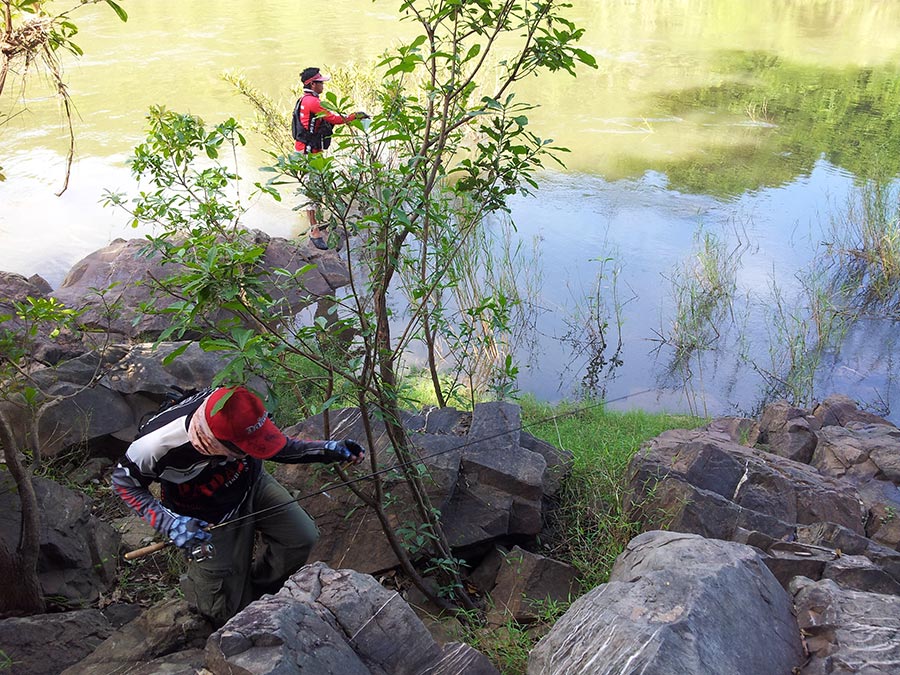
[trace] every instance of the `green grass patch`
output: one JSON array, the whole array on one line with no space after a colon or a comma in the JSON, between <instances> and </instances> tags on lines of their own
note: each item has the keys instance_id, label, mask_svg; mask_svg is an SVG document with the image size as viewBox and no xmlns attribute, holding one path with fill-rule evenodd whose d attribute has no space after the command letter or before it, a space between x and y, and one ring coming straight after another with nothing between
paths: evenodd
<instances>
[{"instance_id":1,"label":"green grass patch","mask_svg":"<svg viewBox=\"0 0 900 675\"><path fill-rule=\"evenodd\" d=\"M577 567L583 588L587 590L607 581L614 561L630 539L640 532L640 525L628 517L627 468L631 459L643 443L670 429L696 427L706 423L706 419L690 416L638 411L616 412L606 410L602 405L585 403L564 403L554 407L525 399L523 405L523 420L529 433L571 453L573 457L572 471L559 496L559 507L553 512L551 525L557 539L551 543L553 556Z\"/></svg>"},{"instance_id":2,"label":"green grass patch","mask_svg":"<svg viewBox=\"0 0 900 675\"><path fill-rule=\"evenodd\" d=\"M573 464L571 473L558 497L558 504L551 516L550 528L555 535L548 555L576 566L584 592L607 581L614 562L629 540L640 533L641 525L627 517L627 468L631 459L643 443L670 429L693 428L705 424L708 420L692 416L638 411L614 412L606 410L601 404L591 401L550 405L527 397L518 402L522 407L524 431L572 453ZM526 672L528 656L536 643L544 636L567 608L566 603L554 603L544 608L538 621L524 625L510 619L500 626L484 626L475 621L462 627L459 638L481 651L503 675L522 675Z\"/></svg>"}]
</instances>

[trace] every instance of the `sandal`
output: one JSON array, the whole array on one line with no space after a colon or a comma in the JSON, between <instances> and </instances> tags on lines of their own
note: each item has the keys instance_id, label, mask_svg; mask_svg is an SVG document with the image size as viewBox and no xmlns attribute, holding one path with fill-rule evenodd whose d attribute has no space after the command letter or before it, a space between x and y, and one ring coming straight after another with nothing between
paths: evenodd
<instances>
[{"instance_id":1,"label":"sandal","mask_svg":"<svg viewBox=\"0 0 900 675\"><path fill-rule=\"evenodd\" d=\"M317 249L322 250L328 250L328 245L322 236L316 237L310 236L310 240Z\"/></svg>"}]
</instances>

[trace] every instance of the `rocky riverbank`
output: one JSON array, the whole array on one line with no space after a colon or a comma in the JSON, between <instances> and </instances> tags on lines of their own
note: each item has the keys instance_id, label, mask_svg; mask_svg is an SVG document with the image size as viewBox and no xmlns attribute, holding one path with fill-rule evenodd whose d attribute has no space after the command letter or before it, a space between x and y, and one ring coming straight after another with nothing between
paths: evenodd
<instances>
[{"instance_id":1,"label":"rocky riverbank","mask_svg":"<svg viewBox=\"0 0 900 675\"><path fill-rule=\"evenodd\" d=\"M455 553L471 565L466 582L485 605L487 623L533 622L541 603L576 600L531 652L529 675L575 673L796 674L900 673L900 429L835 394L808 411L775 401L757 419L721 418L700 429L668 431L644 445L631 461L627 494L631 517L645 529L620 554L608 583L582 589L573 568L544 554L545 527L569 472L572 456L522 431L520 408L506 403L481 404L470 413L448 408L409 412L403 421L431 479L429 493ZM46 335L33 376L50 390L73 393L45 413L38 429L46 459L82 452L84 460L65 482L34 479L41 512L39 583L57 611L43 615L0 618L0 669L30 675L131 673L138 675L337 673L497 673L494 665L470 646L445 638L420 593L404 582L375 516L344 489L314 495L332 478L299 465L279 467L278 479L300 496L323 532L311 560L277 594L263 597L215 632L175 594L146 607L127 600L119 590L130 569L121 556L154 536L134 515L97 511L95 500L143 415L156 409L171 387L205 387L222 365L217 354L202 352L194 343L146 343L163 328L141 321L134 289L118 297L124 312L101 331L110 344L100 355L78 340ZM148 273L135 268L134 242L117 242L77 268L59 291L17 275L0 275L0 296L15 300L33 294L88 301L98 327L109 297L91 306L89 289ZM18 496L7 471L0 472L0 543L13 551L20 536ZM329 426L347 436L363 436L359 410L331 410ZM280 422L290 434L318 438L325 430L322 416ZM313 254L276 241L271 250L281 265L303 265ZM319 259L318 281L324 294L341 285L340 270ZM395 461L382 426L370 419L384 467ZM390 517L403 521L402 482L386 476L387 488L399 495ZM315 293L290 300L298 308L315 302Z\"/></svg>"}]
</instances>

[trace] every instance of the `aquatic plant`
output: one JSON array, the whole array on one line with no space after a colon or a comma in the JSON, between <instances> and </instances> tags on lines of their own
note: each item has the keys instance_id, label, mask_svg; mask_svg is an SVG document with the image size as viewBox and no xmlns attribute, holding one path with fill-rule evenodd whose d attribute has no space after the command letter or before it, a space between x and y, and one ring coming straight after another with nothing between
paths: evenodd
<instances>
[{"instance_id":1,"label":"aquatic plant","mask_svg":"<svg viewBox=\"0 0 900 675\"><path fill-rule=\"evenodd\" d=\"M733 304L737 288L736 276L743 254L749 248L745 237L737 236L737 243L730 248L725 240L700 226L695 234L695 251L691 257L676 266L668 280L671 285L674 308L671 319L657 331L657 351L665 345L671 352L664 377L670 382L680 383L690 403L692 413L699 414L694 378L702 396L704 385L703 359L705 354L715 350L719 344L724 328L734 319ZM707 414L706 405L702 402L703 414Z\"/></svg>"}]
</instances>

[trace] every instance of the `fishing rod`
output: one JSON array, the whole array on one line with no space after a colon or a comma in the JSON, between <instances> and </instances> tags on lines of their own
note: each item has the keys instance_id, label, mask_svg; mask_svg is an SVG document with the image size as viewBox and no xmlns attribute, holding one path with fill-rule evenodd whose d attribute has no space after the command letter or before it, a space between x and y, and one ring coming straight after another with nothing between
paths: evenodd
<instances>
[{"instance_id":1,"label":"fishing rod","mask_svg":"<svg viewBox=\"0 0 900 675\"><path fill-rule=\"evenodd\" d=\"M600 401L571 410L491 435L483 436L468 442L407 461L376 470L370 473L340 482L275 505L216 524L208 526L206 530L211 532L229 526L233 527L245 520L252 518L258 520L260 516L285 508L290 505L326 493L330 490L346 487L390 472L424 463L428 460L448 453L462 450L469 446L505 436L513 432L522 431L531 427L556 421L563 418L654 391L651 388L614 398ZM171 545L173 541L169 540L155 543L126 553L124 557L127 561L134 560L163 549Z\"/></svg>"}]
</instances>

